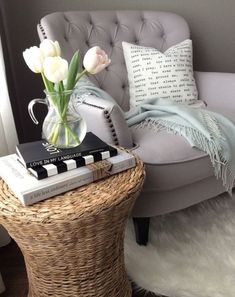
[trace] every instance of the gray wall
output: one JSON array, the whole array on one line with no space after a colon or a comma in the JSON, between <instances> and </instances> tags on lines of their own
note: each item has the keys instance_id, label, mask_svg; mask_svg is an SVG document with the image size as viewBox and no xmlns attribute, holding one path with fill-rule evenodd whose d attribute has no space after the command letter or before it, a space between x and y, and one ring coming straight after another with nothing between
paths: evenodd
<instances>
[{"instance_id":1,"label":"gray wall","mask_svg":"<svg viewBox=\"0 0 235 297\"><path fill-rule=\"evenodd\" d=\"M15 121L20 142L29 141L40 138L41 127L34 126L29 118L27 111L27 107L28 103L31 99L42 95L42 83L39 76L32 75L32 72L27 69L22 57L22 51L28 47L39 43L36 26L41 17L51 12L69 10L89 10L96 9L100 10L111 9L138 9L171 11L179 14L185 18L189 24L194 46L194 69L204 71L235 72L235 0L0 0L1 15L0 20L0 33L2 38L9 90ZM41 118L44 117L43 111L40 110Z\"/></svg>"}]
</instances>

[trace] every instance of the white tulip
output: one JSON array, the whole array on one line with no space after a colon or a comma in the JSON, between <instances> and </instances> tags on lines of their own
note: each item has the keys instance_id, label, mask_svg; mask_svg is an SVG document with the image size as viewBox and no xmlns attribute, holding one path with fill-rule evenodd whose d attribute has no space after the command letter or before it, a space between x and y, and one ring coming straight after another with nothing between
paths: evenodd
<instances>
[{"instance_id":1,"label":"white tulip","mask_svg":"<svg viewBox=\"0 0 235 297\"><path fill-rule=\"evenodd\" d=\"M61 55L61 51L59 43L57 41L53 42L54 41L47 39L45 39L41 42L40 47L40 48L44 55L44 57L52 57L59 56Z\"/></svg>"},{"instance_id":2,"label":"white tulip","mask_svg":"<svg viewBox=\"0 0 235 297\"><path fill-rule=\"evenodd\" d=\"M46 57L44 63L44 74L46 78L50 81L54 83L58 83L58 82L62 81L67 78L68 72L68 62L60 57Z\"/></svg>"},{"instance_id":3,"label":"white tulip","mask_svg":"<svg viewBox=\"0 0 235 297\"><path fill-rule=\"evenodd\" d=\"M23 52L23 57L27 65L32 71L36 73L40 73L43 72L44 55L43 54L41 50L37 46L33 46Z\"/></svg>"},{"instance_id":4,"label":"white tulip","mask_svg":"<svg viewBox=\"0 0 235 297\"><path fill-rule=\"evenodd\" d=\"M96 46L88 50L84 57L83 63L84 67L88 72L92 74L96 74L101 71L110 64L111 60L110 60L105 52L100 47Z\"/></svg>"}]
</instances>

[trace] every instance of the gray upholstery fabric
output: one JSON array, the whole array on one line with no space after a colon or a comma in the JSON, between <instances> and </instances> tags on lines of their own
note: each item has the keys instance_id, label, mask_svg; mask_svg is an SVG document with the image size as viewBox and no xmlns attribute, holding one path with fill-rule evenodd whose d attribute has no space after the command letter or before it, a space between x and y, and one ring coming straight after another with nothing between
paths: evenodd
<instances>
[{"instance_id":1,"label":"gray upholstery fabric","mask_svg":"<svg viewBox=\"0 0 235 297\"><path fill-rule=\"evenodd\" d=\"M80 105L80 110L87 122L90 129L106 141L128 147L134 142L133 151L142 158L146 165L147 175L143 190L133 209L133 215L141 217L152 216L165 213L187 207L202 200L211 198L223 192L223 187L220 180L216 180L213 173L213 168L207 155L195 148L191 148L184 138L164 132L157 133L145 128L141 130L133 128L128 130L119 108L98 98L91 96L84 105ZM129 110L129 93L127 75L121 43L123 41L156 48L162 51L175 44L189 38L189 27L183 18L174 14L164 12L152 11L75 11L65 13L60 12L49 15L43 18L38 26L40 38L47 38L58 40L62 47L63 56L69 60L75 50L79 47L82 57L89 47L100 45L108 54L111 58L112 62L108 68L95 77L91 77L96 84L112 95L124 110ZM195 72L200 99L208 102L208 108L221 112L234 121L235 117L235 74L219 74Z\"/></svg>"},{"instance_id":2,"label":"gray upholstery fabric","mask_svg":"<svg viewBox=\"0 0 235 297\"><path fill-rule=\"evenodd\" d=\"M200 202L204 200L212 198L224 192L224 189L220 180L216 180L214 176L210 178L201 180L198 182L192 183L185 186L166 191L158 191L154 188L152 189L149 184L150 180L147 179L143 190L141 196L137 200L134 206L132 214L135 217L150 217L164 214L182 209L190 206ZM147 171L147 175L152 173ZM180 174L180 172L177 173Z\"/></svg>"},{"instance_id":3,"label":"gray upholstery fabric","mask_svg":"<svg viewBox=\"0 0 235 297\"><path fill-rule=\"evenodd\" d=\"M184 138L180 136L171 134L164 131L156 133L156 131L145 128L132 128L132 134L133 140L137 147L133 150L146 164L147 172L149 172L148 177L153 177L148 179L148 187L157 191L171 190L180 187L206 179L214 176L214 172L208 155L207 155L202 151L196 148L192 148ZM222 113L228 118L235 123L235 99L233 104L230 108L222 106ZM215 112L221 113L221 108L214 107Z\"/></svg>"},{"instance_id":4,"label":"gray upholstery fabric","mask_svg":"<svg viewBox=\"0 0 235 297\"><path fill-rule=\"evenodd\" d=\"M199 99L204 100L207 104L209 109L221 112L225 111L226 115L230 114L230 117L234 118L235 108L235 73L227 73L195 72L195 77L199 93Z\"/></svg>"},{"instance_id":5,"label":"gray upholstery fabric","mask_svg":"<svg viewBox=\"0 0 235 297\"><path fill-rule=\"evenodd\" d=\"M94 81L98 86L105 90L115 98L121 107L126 111L129 107L129 95L126 69L121 42L124 41L157 48L164 51L169 47L190 37L188 26L184 19L177 15L169 13L154 11L74 11L70 12L59 12L48 15L41 20L38 29L41 40L47 37L53 40L58 40L62 48L62 54L66 59L70 59L75 50L79 48L82 58L90 46L100 45L107 53L112 62L108 68L97 75Z\"/></svg>"},{"instance_id":6,"label":"gray upholstery fabric","mask_svg":"<svg viewBox=\"0 0 235 297\"><path fill-rule=\"evenodd\" d=\"M202 152L197 149L192 149L183 137L173 135L164 131L159 133L155 131L149 131L146 129L139 129L137 130L133 129L133 138L138 147L133 150L146 164L147 177L148 185L151 189L155 189L155 191L164 191L173 189L213 176L213 169L207 156Z\"/></svg>"},{"instance_id":7,"label":"gray upholstery fabric","mask_svg":"<svg viewBox=\"0 0 235 297\"><path fill-rule=\"evenodd\" d=\"M127 148L132 148L132 138L131 131L129 130L119 106L105 100L92 96L86 97L85 103L79 106L78 110L83 116L86 122L88 131L92 131L97 135L101 136L102 139L108 143L121 146Z\"/></svg>"}]
</instances>

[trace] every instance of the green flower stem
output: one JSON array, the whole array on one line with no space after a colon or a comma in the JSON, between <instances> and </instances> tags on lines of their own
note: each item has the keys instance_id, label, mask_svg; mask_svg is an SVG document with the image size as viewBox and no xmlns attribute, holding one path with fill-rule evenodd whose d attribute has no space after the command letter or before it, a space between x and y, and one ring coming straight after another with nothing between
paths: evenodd
<instances>
[{"instance_id":1,"label":"green flower stem","mask_svg":"<svg viewBox=\"0 0 235 297\"><path fill-rule=\"evenodd\" d=\"M53 132L51 140L52 144L56 145L59 135L60 127L60 123L58 123L53 130L55 132Z\"/></svg>"},{"instance_id":2,"label":"green flower stem","mask_svg":"<svg viewBox=\"0 0 235 297\"><path fill-rule=\"evenodd\" d=\"M61 125L63 125L65 130L65 146L69 146L69 142L70 136L71 134L71 137L77 142L78 146L81 142L79 138L76 133L73 132L69 126L65 123L57 123L53 128L53 130L51 134L50 135L49 140L52 144L56 146L58 139L61 128Z\"/></svg>"},{"instance_id":3,"label":"green flower stem","mask_svg":"<svg viewBox=\"0 0 235 297\"><path fill-rule=\"evenodd\" d=\"M53 83L48 80L45 76L43 72L41 72L42 79L47 91L50 92L54 92Z\"/></svg>"},{"instance_id":4,"label":"green flower stem","mask_svg":"<svg viewBox=\"0 0 235 297\"><path fill-rule=\"evenodd\" d=\"M76 78L75 85L81 77L88 72L85 68L81 73L80 72Z\"/></svg>"},{"instance_id":5,"label":"green flower stem","mask_svg":"<svg viewBox=\"0 0 235 297\"><path fill-rule=\"evenodd\" d=\"M68 127L67 123L64 123L64 125L68 130L68 132L70 132L72 136L77 143L78 144L82 143L81 142L80 139L77 135L77 134L73 132L69 126Z\"/></svg>"},{"instance_id":6,"label":"green flower stem","mask_svg":"<svg viewBox=\"0 0 235 297\"><path fill-rule=\"evenodd\" d=\"M69 100L70 99L66 98L65 103L62 110L62 117L64 117L67 111L68 106L69 102ZM85 68L76 78L75 85L81 77L88 72Z\"/></svg>"},{"instance_id":7,"label":"green flower stem","mask_svg":"<svg viewBox=\"0 0 235 297\"><path fill-rule=\"evenodd\" d=\"M64 111L64 107L66 102L66 97L67 97L64 93L63 95L64 90L64 86L62 81L58 83L59 95L58 101L58 105L60 109L60 114L61 116L63 109Z\"/></svg>"},{"instance_id":8,"label":"green flower stem","mask_svg":"<svg viewBox=\"0 0 235 297\"><path fill-rule=\"evenodd\" d=\"M63 119L66 114L68 108L69 102L69 100L67 100L64 106L61 114L61 115Z\"/></svg>"},{"instance_id":9,"label":"green flower stem","mask_svg":"<svg viewBox=\"0 0 235 297\"><path fill-rule=\"evenodd\" d=\"M60 92L63 92L64 90L64 86L62 81L60 81L59 84L59 88Z\"/></svg>"},{"instance_id":10,"label":"green flower stem","mask_svg":"<svg viewBox=\"0 0 235 297\"><path fill-rule=\"evenodd\" d=\"M65 143L67 147L69 144L69 132L67 128L65 130Z\"/></svg>"},{"instance_id":11,"label":"green flower stem","mask_svg":"<svg viewBox=\"0 0 235 297\"><path fill-rule=\"evenodd\" d=\"M53 127L50 134L49 133L48 139L51 141L53 137L54 133L54 132L57 128L58 123L55 123L53 126Z\"/></svg>"},{"instance_id":12,"label":"green flower stem","mask_svg":"<svg viewBox=\"0 0 235 297\"><path fill-rule=\"evenodd\" d=\"M69 142L70 136L78 143L76 144L80 144L81 142L79 138L76 133L72 131L72 130L68 124L65 117L62 117L60 113L59 114L60 120L61 121L55 124L49 137L50 142L55 146L58 140L59 134L61 131L62 126L64 127L65 131L65 145L68 146L69 146Z\"/></svg>"}]
</instances>

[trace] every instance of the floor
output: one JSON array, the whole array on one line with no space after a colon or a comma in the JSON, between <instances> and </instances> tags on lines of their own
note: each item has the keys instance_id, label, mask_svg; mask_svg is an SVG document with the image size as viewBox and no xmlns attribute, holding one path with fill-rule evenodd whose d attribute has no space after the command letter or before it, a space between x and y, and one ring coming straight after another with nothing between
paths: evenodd
<instances>
[{"instance_id":1,"label":"floor","mask_svg":"<svg viewBox=\"0 0 235 297\"><path fill-rule=\"evenodd\" d=\"M5 285L7 289L3 294L0 294L1 297L27 297L27 287L28 287L26 274L24 262L23 257L17 245L12 241L9 245L0 248L0 264L2 277Z\"/></svg>"},{"instance_id":2,"label":"floor","mask_svg":"<svg viewBox=\"0 0 235 297\"><path fill-rule=\"evenodd\" d=\"M27 297L27 289L28 285L27 280L25 267L23 257L18 247L13 240L8 246L2 247L0 249L0 255L1 271L4 282L7 289L3 294L0 294L1 297ZM135 292L132 297L153 297L156 295L144 293L139 293Z\"/></svg>"}]
</instances>

